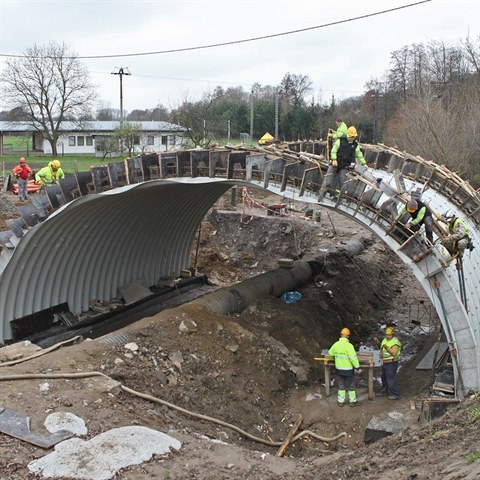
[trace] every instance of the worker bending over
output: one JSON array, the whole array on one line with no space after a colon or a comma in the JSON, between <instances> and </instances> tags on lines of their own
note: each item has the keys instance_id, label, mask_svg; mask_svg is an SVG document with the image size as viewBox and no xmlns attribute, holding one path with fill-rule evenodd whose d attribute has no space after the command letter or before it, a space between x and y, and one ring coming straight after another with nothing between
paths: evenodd
<instances>
[{"instance_id":1,"label":"worker bending over","mask_svg":"<svg viewBox=\"0 0 480 480\"><path fill-rule=\"evenodd\" d=\"M420 200L410 199L406 204L402 206L395 220L401 220L402 215L407 211L410 215L410 219L403 223L406 228L414 232L420 230L421 226L425 224L425 231L427 239L433 244L433 222L431 210L422 202Z\"/></svg>"},{"instance_id":2,"label":"worker bending over","mask_svg":"<svg viewBox=\"0 0 480 480\"><path fill-rule=\"evenodd\" d=\"M470 235L470 231L464 220L457 216L452 212L448 212L442 216L442 221L448 226L448 235L442 239L442 244L448 251L453 258L462 257L464 252L468 248L473 250L473 244Z\"/></svg>"},{"instance_id":3,"label":"worker bending over","mask_svg":"<svg viewBox=\"0 0 480 480\"><path fill-rule=\"evenodd\" d=\"M355 371L359 372L359 361L353 345L349 342L350 330L344 327L341 331L341 336L337 342L332 345L328 352L330 357L334 357L338 387L338 393L337 400L340 407L344 407L346 400L346 391L348 391L349 403L350 407L358 406L355 384Z\"/></svg>"},{"instance_id":4,"label":"worker bending over","mask_svg":"<svg viewBox=\"0 0 480 480\"><path fill-rule=\"evenodd\" d=\"M61 167L61 164L59 160L54 160L50 162L44 167L36 173L35 178L37 184L41 185L48 184L50 185L57 184L59 180L65 177L65 175Z\"/></svg>"}]
</instances>

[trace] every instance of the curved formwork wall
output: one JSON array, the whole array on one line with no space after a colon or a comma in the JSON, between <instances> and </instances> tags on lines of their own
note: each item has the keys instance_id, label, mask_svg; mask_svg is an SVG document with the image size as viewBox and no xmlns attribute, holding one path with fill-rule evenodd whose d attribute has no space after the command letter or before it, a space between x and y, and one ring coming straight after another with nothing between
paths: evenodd
<instances>
[{"instance_id":1,"label":"curved formwork wall","mask_svg":"<svg viewBox=\"0 0 480 480\"><path fill-rule=\"evenodd\" d=\"M67 302L70 312L77 313L88 310L91 299L107 301L117 296L118 288L137 281L149 286L155 285L162 278L178 277L181 271L189 265L192 242L202 218L219 197L232 186L230 182L205 179L187 182L157 180L119 188L102 194L85 196L67 204L30 230L16 248L0 279L0 325L3 339L11 338L10 321Z\"/></svg>"}]
</instances>

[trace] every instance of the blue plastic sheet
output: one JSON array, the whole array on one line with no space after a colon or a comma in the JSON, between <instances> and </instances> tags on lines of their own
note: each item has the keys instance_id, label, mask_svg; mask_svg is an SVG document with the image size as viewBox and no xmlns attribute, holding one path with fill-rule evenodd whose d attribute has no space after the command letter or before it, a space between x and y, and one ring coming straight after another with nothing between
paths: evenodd
<instances>
[{"instance_id":1,"label":"blue plastic sheet","mask_svg":"<svg viewBox=\"0 0 480 480\"><path fill-rule=\"evenodd\" d=\"M290 292L286 292L280 297L282 301L283 301L288 304L294 303L298 301L302 296L299 292L293 291L288 291Z\"/></svg>"}]
</instances>

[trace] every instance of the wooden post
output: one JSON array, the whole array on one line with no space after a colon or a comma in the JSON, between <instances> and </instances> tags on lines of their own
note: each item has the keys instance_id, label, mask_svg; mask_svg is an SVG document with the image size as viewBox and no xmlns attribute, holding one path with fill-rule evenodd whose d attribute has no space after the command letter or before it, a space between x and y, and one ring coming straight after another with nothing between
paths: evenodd
<instances>
[{"instance_id":1,"label":"wooden post","mask_svg":"<svg viewBox=\"0 0 480 480\"><path fill-rule=\"evenodd\" d=\"M278 457L282 457L284 454L286 449L290 443L295 434L298 430L302 423L303 419L301 415L299 415L299 417L289 432L276 454Z\"/></svg>"},{"instance_id":2,"label":"wooden post","mask_svg":"<svg viewBox=\"0 0 480 480\"><path fill-rule=\"evenodd\" d=\"M373 362L369 362L368 373L368 400L373 401L375 397L374 390L374 381L373 370L374 366Z\"/></svg>"},{"instance_id":3,"label":"wooden post","mask_svg":"<svg viewBox=\"0 0 480 480\"><path fill-rule=\"evenodd\" d=\"M328 397L330 396L330 382L331 384L330 377L330 367L327 360L324 363L324 369L325 375L324 373L325 381L325 396Z\"/></svg>"}]
</instances>

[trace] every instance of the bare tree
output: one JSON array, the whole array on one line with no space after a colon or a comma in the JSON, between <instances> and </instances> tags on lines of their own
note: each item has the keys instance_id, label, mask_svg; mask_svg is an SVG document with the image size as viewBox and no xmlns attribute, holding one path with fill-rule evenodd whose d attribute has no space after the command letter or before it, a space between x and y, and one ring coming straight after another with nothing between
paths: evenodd
<instances>
[{"instance_id":1,"label":"bare tree","mask_svg":"<svg viewBox=\"0 0 480 480\"><path fill-rule=\"evenodd\" d=\"M88 71L73 52L64 44L51 43L47 46L34 46L26 50L24 56L8 59L5 68L0 77L0 81L3 85L3 100L12 108L21 108L28 112L30 124L50 143L53 155L57 156L57 141L62 132L62 122L66 120L81 122L81 119L90 118L90 111L96 95L94 86L90 83Z\"/></svg>"},{"instance_id":2,"label":"bare tree","mask_svg":"<svg viewBox=\"0 0 480 480\"><path fill-rule=\"evenodd\" d=\"M309 77L305 75L300 75L287 73L283 78L280 85L280 91L284 98L293 104L294 108L305 105L305 95L310 92L312 83Z\"/></svg>"},{"instance_id":3,"label":"bare tree","mask_svg":"<svg viewBox=\"0 0 480 480\"><path fill-rule=\"evenodd\" d=\"M473 41L467 36L466 40L462 43L463 47L466 57L467 61L471 66L476 73L480 75L480 36L477 37L475 41Z\"/></svg>"},{"instance_id":4,"label":"bare tree","mask_svg":"<svg viewBox=\"0 0 480 480\"><path fill-rule=\"evenodd\" d=\"M219 99L222 93L218 89L213 93L204 93L202 100L193 102L185 98L182 104L175 110L171 114L174 122L188 129L184 136L190 140L194 147L200 146L205 147L209 146L214 138L214 133L218 128L218 124L220 120L215 114L213 107Z\"/></svg>"}]
</instances>

